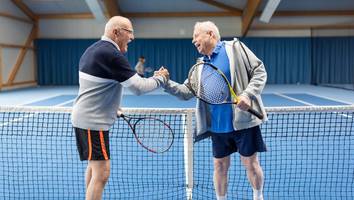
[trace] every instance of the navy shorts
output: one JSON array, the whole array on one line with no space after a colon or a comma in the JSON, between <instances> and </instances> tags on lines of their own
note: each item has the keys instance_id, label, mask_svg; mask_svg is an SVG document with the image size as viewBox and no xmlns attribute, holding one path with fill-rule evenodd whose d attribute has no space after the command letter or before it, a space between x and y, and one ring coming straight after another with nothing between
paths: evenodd
<instances>
[{"instance_id":1,"label":"navy shorts","mask_svg":"<svg viewBox=\"0 0 354 200\"><path fill-rule=\"evenodd\" d=\"M101 131L87 130L78 128L74 128L75 130L77 148L80 156L80 160L109 160L110 158L109 141L109 132L107 131Z\"/></svg>"},{"instance_id":2,"label":"navy shorts","mask_svg":"<svg viewBox=\"0 0 354 200\"><path fill-rule=\"evenodd\" d=\"M235 152L239 152L243 156L247 157L251 156L256 152L262 152L266 151L266 146L263 140L259 126L256 126L251 128L240 130L228 133L212 133L211 135L212 137L213 155L216 158L222 158L230 155Z\"/></svg>"}]
</instances>

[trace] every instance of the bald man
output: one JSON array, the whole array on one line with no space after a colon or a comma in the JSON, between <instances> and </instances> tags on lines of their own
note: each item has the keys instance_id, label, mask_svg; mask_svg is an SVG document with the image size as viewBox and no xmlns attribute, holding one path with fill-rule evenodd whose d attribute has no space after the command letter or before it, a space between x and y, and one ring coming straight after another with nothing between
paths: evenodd
<instances>
[{"instance_id":1,"label":"bald man","mask_svg":"<svg viewBox=\"0 0 354 200\"><path fill-rule=\"evenodd\" d=\"M117 111L119 108L124 86L137 95L151 91L159 87L167 81L168 77L168 72L162 68L153 77L147 78L140 77L132 68L129 64L127 58L123 55L128 49L128 43L134 39L134 35L132 23L129 19L118 16L114 16L106 23L104 34L100 40L89 46L82 56L79 63L79 93L74 103L72 113L72 122L75 132L78 151L80 156L80 160L88 160L88 163L85 176L86 190L86 200L96 200L101 199L105 184L108 180L110 172L109 130L114 123L117 117Z\"/></svg>"}]
</instances>

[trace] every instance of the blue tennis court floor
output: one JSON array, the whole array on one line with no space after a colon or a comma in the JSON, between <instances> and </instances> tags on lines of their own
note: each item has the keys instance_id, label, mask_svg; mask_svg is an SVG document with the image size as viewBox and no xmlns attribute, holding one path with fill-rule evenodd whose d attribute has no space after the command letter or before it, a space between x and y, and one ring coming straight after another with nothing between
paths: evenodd
<instances>
[{"instance_id":1,"label":"blue tennis court floor","mask_svg":"<svg viewBox=\"0 0 354 200\"><path fill-rule=\"evenodd\" d=\"M325 97L321 97L310 94L302 93L294 93L290 94L286 93L263 94L262 96L265 106L269 107L282 106L316 106L323 105L327 106L340 105L347 105L350 103L345 103L337 100L333 100ZM195 103L195 99L187 101L183 101L169 95L146 95L138 97L133 95L125 95L123 99L122 106L125 107L146 107L150 108L152 107L175 108L189 108L194 107ZM76 95L60 95L51 97L41 100L36 101L25 105L30 106L58 106L71 107L75 99Z\"/></svg>"},{"instance_id":2,"label":"blue tennis court floor","mask_svg":"<svg viewBox=\"0 0 354 200\"><path fill-rule=\"evenodd\" d=\"M267 153L259 154L266 179L264 196L273 200L294 199L316 200L320 199L352 199L353 161L351 150L353 139L352 131L353 113L327 112L329 113L299 114L282 113L278 115L270 113L268 122L264 124L262 132L268 149ZM85 163L79 161L70 120L70 113L58 115L46 113L13 113L14 117L6 114L0 116L5 118L0 126L3 133L1 140L4 148L0 148L0 152L3 156L4 170L0 170L0 177L7 177L0 180L0 193L6 194L12 199L82 199L84 195L84 179ZM186 195L184 169L184 122L178 116L176 120L171 120L171 125L178 134L171 151L161 156L155 156L141 148L135 141L128 126L119 119L111 136L112 164L112 173L103 199L143 199L139 195L133 196L128 191L132 185L139 183L134 189L144 194L146 200L155 200L157 196L172 195L168 199L183 199ZM268 86L262 95L266 107L291 106L339 105L354 104L354 92L350 91L310 86ZM77 95L78 87L40 87L0 92L0 104L6 105L45 106L70 107ZM193 193L194 199L211 199L215 197L212 180L211 140L204 140L195 144L193 154L197 155L194 161L194 186ZM186 108L195 106L195 99L184 102L159 90L146 95L134 96L127 90L123 98L122 107ZM230 173L230 186L229 197L241 196L241 199L251 199L252 192L237 154L233 154L233 163ZM38 188L47 192L37 192ZM17 155L11 157L5 155Z\"/></svg>"},{"instance_id":3,"label":"blue tennis court floor","mask_svg":"<svg viewBox=\"0 0 354 200\"><path fill-rule=\"evenodd\" d=\"M271 85L266 87L262 95L263 101L266 107L299 106L326 106L347 105L354 104L354 92L352 91L337 89L333 88L319 87L307 85ZM74 86L62 87L39 87L0 92L0 104L4 105L44 106L71 107L77 94L78 88ZM188 101L183 101L164 92L160 89L147 94L146 95L136 96L127 90L125 91L122 102L122 107L135 107L158 108L194 108L196 99L192 99Z\"/></svg>"}]
</instances>

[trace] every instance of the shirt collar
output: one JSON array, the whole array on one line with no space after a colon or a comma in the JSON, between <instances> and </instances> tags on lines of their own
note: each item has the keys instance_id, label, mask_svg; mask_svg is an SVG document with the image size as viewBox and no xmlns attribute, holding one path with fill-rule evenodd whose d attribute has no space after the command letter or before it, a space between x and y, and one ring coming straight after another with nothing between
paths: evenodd
<instances>
[{"instance_id":1,"label":"shirt collar","mask_svg":"<svg viewBox=\"0 0 354 200\"><path fill-rule=\"evenodd\" d=\"M222 48L223 43L220 41L219 40L215 47L212 54L218 54L219 53L221 48Z\"/></svg>"},{"instance_id":2,"label":"shirt collar","mask_svg":"<svg viewBox=\"0 0 354 200\"><path fill-rule=\"evenodd\" d=\"M210 62L211 57L214 55L218 54L220 51L223 45L223 42L219 41L218 42L215 47L209 59L209 56L205 55L203 60L207 62L209 61Z\"/></svg>"},{"instance_id":3,"label":"shirt collar","mask_svg":"<svg viewBox=\"0 0 354 200\"><path fill-rule=\"evenodd\" d=\"M104 35L101 37L101 40L106 41L112 43L120 52L120 49L118 45L111 39L108 37Z\"/></svg>"}]
</instances>

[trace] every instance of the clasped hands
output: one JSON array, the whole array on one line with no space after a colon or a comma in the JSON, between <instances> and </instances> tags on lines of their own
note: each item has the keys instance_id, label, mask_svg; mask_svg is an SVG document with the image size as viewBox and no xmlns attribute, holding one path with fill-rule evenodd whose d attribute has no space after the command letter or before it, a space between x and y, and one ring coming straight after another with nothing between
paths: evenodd
<instances>
[{"instance_id":1,"label":"clasped hands","mask_svg":"<svg viewBox=\"0 0 354 200\"><path fill-rule=\"evenodd\" d=\"M154 76L162 76L167 80L169 80L169 73L167 69L162 66L159 70L154 72Z\"/></svg>"}]
</instances>

